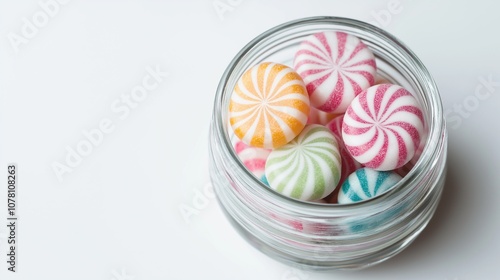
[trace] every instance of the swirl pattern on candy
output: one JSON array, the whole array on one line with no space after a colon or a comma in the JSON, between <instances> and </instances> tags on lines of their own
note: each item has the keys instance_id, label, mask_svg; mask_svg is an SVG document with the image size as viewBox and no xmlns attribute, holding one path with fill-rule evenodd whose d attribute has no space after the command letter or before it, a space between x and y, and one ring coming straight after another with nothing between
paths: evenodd
<instances>
[{"instance_id":1,"label":"swirl pattern on candy","mask_svg":"<svg viewBox=\"0 0 500 280\"><path fill-rule=\"evenodd\" d=\"M234 135L234 132L229 125L228 132L229 138L236 154L248 170L254 174L261 181L268 186L267 180L265 177L265 164L268 157L271 151L270 149L257 148L249 146L240 140Z\"/></svg>"},{"instance_id":2,"label":"swirl pattern on candy","mask_svg":"<svg viewBox=\"0 0 500 280\"><path fill-rule=\"evenodd\" d=\"M237 137L250 146L270 149L282 146L294 139L302 130L306 124L309 112L309 98L303 80L292 68L280 64L265 62L252 67L241 76L235 87L230 99L229 112L230 123Z\"/></svg>"},{"instance_id":3,"label":"swirl pattern on candy","mask_svg":"<svg viewBox=\"0 0 500 280\"><path fill-rule=\"evenodd\" d=\"M424 119L422 111L417 101L410 92L398 85L383 84L371 87L356 97L347 110L342 126L342 136L347 149L353 158L365 166L378 170L394 170L406 164L414 155L420 143L424 130Z\"/></svg>"},{"instance_id":4,"label":"swirl pattern on candy","mask_svg":"<svg viewBox=\"0 0 500 280\"><path fill-rule=\"evenodd\" d=\"M395 172L399 174L400 176L405 177L413 168L417 162L421 155L425 147L425 143L428 136L428 131L425 127L424 129L424 133L420 140L420 144L416 151L414 155L410 161L401 167L395 170Z\"/></svg>"},{"instance_id":5,"label":"swirl pattern on candy","mask_svg":"<svg viewBox=\"0 0 500 280\"><path fill-rule=\"evenodd\" d=\"M368 168L362 168L349 175L347 179L342 185L338 197L338 204L345 204L357 202L369 199L381 194L389 189L399 182L403 178L393 171L378 171Z\"/></svg>"},{"instance_id":6,"label":"swirl pattern on candy","mask_svg":"<svg viewBox=\"0 0 500 280\"><path fill-rule=\"evenodd\" d=\"M306 126L302 132L292 141L284 146L273 150L269 156L266 163L265 171L267 179L271 188L286 196L302 200L312 201L324 198L334 190L340 180L341 163L337 140L333 134L324 126L312 124Z\"/></svg>"},{"instance_id":7,"label":"swirl pattern on candy","mask_svg":"<svg viewBox=\"0 0 500 280\"><path fill-rule=\"evenodd\" d=\"M236 153L247 169L251 172L258 178L262 181L265 173L265 165L267 158L272 150L267 149L251 147L241 141L237 141L237 142L234 148Z\"/></svg>"},{"instance_id":8,"label":"swirl pattern on candy","mask_svg":"<svg viewBox=\"0 0 500 280\"><path fill-rule=\"evenodd\" d=\"M260 179L266 186L269 186L269 184L267 180L267 176L266 178L265 174L263 174Z\"/></svg>"},{"instance_id":9,"label":"swirl pattern on candy","mask_svg":"<svg viewBox=\"0 0 500 280\"><path fill-rule=\"evenodd\" d=\"M295 56L294 63L294 67L299 74L303 78L307 88L312 106L326 112L333 113L344 113L346 109L355 96L375 83L376 66L375 57L369 48L360 40L355 36L342 32L328 31L311 35L300 44L299 49Z\"/></svg>"},{"instance_id":10,"label":"swirl pattern on candy","mask_svg":"<svg viewBox=\"0 0 500 280\"><path fill-rule=\"evenodd\" d=\"M342 138L342 126L344 115L340 115L327 124L327 126L336 138L338 142L341 159L342 163L341 174L339 184L343 183L351 173L355 172L355 171L360 168L364 166L356 161L351 155L346 148L344 142ZM330 197L329 202L332 203L336 203L337 196L335 192L334 195Z\"/></svg>"}]
</instances>

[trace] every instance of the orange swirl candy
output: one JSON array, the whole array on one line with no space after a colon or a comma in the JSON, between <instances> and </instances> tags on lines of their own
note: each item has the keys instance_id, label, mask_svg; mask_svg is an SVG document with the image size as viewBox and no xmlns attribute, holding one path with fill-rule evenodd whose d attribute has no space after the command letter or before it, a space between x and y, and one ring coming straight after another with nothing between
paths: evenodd
<instances>
[{"instance_id":1,"label":"orange swirl candy","mask_svg":"<svg viewBox=\"0 0 500 280\"><path fill-rule=\"evenodd\" d=\"M302 78L291 68L280 64L266 62L256 65L249 69L240 77L231 96L229 108L229 120L236 136L250 146L269 149L281 147L294 139L303 129L307 122L310 106L308 94Z\"/></svg>"}]
</instances>

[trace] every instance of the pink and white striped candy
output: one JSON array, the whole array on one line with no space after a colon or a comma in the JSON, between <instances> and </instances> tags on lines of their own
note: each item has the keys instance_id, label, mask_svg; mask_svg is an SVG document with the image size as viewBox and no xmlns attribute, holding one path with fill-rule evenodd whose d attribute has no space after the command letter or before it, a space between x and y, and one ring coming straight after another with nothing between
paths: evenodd
<instances>
[{"instance_id":1,"label":"pink and white striped candy","mask_svg":"<svg viewBox=\"0 0 500 280\"><path fill-rule=\"evenodd\" d=\"M371 87L357 96L346 111L342 126L342 136L347 149L354 159L367 167L381 171L394 170L406 164L414 155L419 145L424 132L424 117L418 102L410 92L400 86L391 84L382 84Z\"/></svg>"},{"instance_id":2,"label":"pink and white striped candy","mask_svg":"<svg viewBox=\"0 0 500 280\"><path fill-rule=\"evenodd\" d=\"M344 113L346 109L355 96L375 83L376 65L375 58L372 52L361 40L354 36L343 32L328 31L315 34L308 37L300 44L299 49L295 56L294 63L294 68L303 79L306 85L310 98L311 105L323 111L331 113Z\"/></svg>"},{"instance_id":3,"label":"pink and white striped candy","mask_svg":"<svg viewBox=\"0 0 500 280\"><path fill-rule=\"evenodd\" d=\"M257 177L260 181L265 182L265 164L268 157L272 149L266 149L253 147L248 145L236 137L233 130L232 130L231 126L228 126L228 131L229 137L236 154L241 161L248 170Z\"/></svg>"},{"instance_id":4,"label":"pink and white striped candy","mask_svg":"<svg viewBox=\"0 0 500 280\"><path fill-rule=\"evenodd\" d=\"M417 162L421 155L425 147L425 143L428 136L428 131L426 127L424 129L424 133L421 138L420 144L415 153L408 163L401 167L395 170L396 173L402 177L405 177L413 168Z\"/></svg>"},{"instance_id":5,"label":"pink and white striped candy","mask_svg":"<svg viewBox=\"0 0 500 280\"><path fill-rule=\"evenodd\" d=\"M325 199L330 203L337 203L338 193L342 184L347 178L350 174L354 172L358 169L363 167L363 165L356 161L351 155L346 148L342 136L342 126L344 115L340 115L333 119L326 125L336 138L339 145L339 150L341 158L342 165L341 170L340 180L335 190Z\"/></svg>"},{"instance_id":6,"label":"pink and white striped candy","mask_svg":"<svg viewBox=\"0 0 500 280\"><path fill-rule=\"evenodd\" d=\"M241 141L237 141L234 148L236 153L240 159L247 169L251 172L260 180L262 180L265 173L265 166L267 158L272 150L267 149L252 147L248 145Z\"/></svg>"}]
</instances>

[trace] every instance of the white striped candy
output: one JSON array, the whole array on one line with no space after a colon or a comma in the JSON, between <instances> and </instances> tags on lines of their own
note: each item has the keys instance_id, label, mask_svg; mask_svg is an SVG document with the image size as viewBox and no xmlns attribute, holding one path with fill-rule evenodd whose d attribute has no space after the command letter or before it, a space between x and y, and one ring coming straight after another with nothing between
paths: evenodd
<instances>
[{"instance_id":1,"label":"white striped candy","mask_svg":"<svg viewBox=\"0 0 500 280\"><path fill-rule=\"evenodd\" d=\"M326 127L321 125L312 124L306 126L302 132L293 140L284 146L273 150L267 160L265 169L266 177L271 188L286 196L302 200L312 201L324 198L334 190L338 183L340 178L341 164L337 141L334 136Z\"/></svg>"},{"instance_id":2,"label":"white striped candy","mask_svg":"<svg viewBox=\"0 0 500 280\"><path fill-rule=\"evenodd\" d=\"M232 145L236 154L239 158L245 167L252 173L261 181L266 184L265 173L265 164L268 157L271 151L270 149L267 149L252 147L237 138L232 129L231 126L228 126L228 134Z\"/></svg>"},{"instance_id":3,"label":"white striped candy","mask_svg":"<svg viewBox=\"0 0 500 280\"><path fill-rule=\"evenodd\" d=\"M365 166L378 170L394 170L406 164L414 155L419 145L424 132L424 119L422 111L418 102L410 92L398 85L382 84L371 87L357 96L347 110L342 126L342 136L347 149L353 158Z\"/></svg>"},{"instance_id":4,"label":"white striped candy","mask_svg":"<svg viewBox=\"0 0 500 280\"><path fill-rule=\"evenodd\" d=\"M302 79L292 68L281 64L264 62L250 68L240 77L231 95L229 107L229 121L237 137L250 146L270 149L282 146L294 139L302 130L307 122L310 106L308 94Z\"/></svg>"},{"instance_id":5,"label":"white striped candy","mask_svg":"<svg viewBox=\"0 0 500 280\"><path fill-rule=\"evenodd\" d=\"M355 96L365 89L375 84L376 65L375 57L369 48L360 40L355 36L342 32L328 31L311 35L304 40L300 45L294 60L294 67L304 81L310 97L311 106L330 113L344 113L346 109Z\"/></svg>"},{"instance_id":6,"label":"white striped candy","mask_svg":"<svg viewBox=\"0 0 500 280\"><path fill-rule=\"evenodd\" d=\"M339 192L338 199L338 204L347 204L366 200L377 196L387 191L403 178L396 173L391 171L378 171L368 168L361 168L348 176L347 180L343 183Z\"/></svg>"}]
</instances>

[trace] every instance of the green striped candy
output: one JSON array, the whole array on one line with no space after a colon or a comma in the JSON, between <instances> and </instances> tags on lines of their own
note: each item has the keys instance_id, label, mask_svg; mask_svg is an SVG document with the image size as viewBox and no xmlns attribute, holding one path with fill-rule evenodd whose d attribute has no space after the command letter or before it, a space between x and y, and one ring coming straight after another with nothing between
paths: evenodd
<instances>
[{"instance_id":1,"label":"green striped candy","mask_svg":"<svg viewBox=\"0 0 500 280\"><path fill-rule=\"evenodd\" d=\"M324 126L315 124L307 125L298 136L289 143L279 148L273 150L270 154L266 162L265 171L266 177L271 188L280 193L286 196L301 200L312 201L324 198L334 190L340 179L341 163L337 141L329 129Z\"/></svg>"},{"instance_id":2,"label":"green striped candy","mask_svg":"<svg viewBox=\"0 0 500 280\"><path fill-rule=\"evenodd\" d=\"M381 194L392 187L403 178L393 171L377 171L370 168L361 168L352 173L348 177L343 183L338 196L338 203L341 204L353 203L369 199Z\"/></svg>"}]
</instances>

